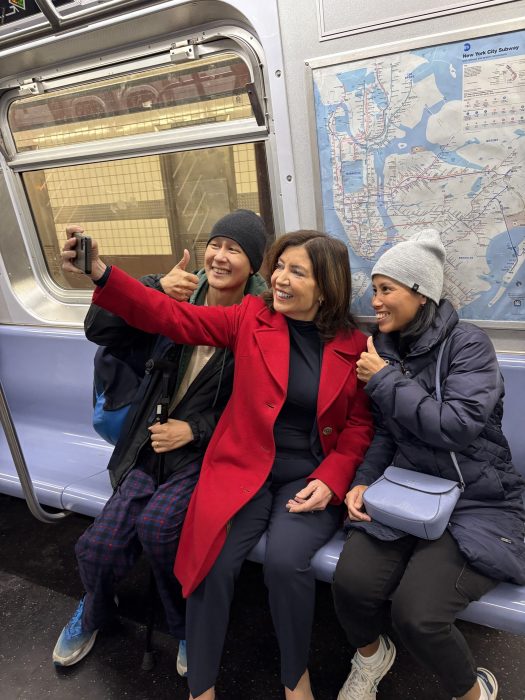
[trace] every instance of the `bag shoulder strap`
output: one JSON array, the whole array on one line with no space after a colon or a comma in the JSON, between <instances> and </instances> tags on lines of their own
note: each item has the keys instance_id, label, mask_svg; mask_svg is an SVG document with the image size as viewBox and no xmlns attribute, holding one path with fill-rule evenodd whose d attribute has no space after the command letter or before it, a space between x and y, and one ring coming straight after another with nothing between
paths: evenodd
<instances>
[{"instance_id":1,"label":"bag shoulder strap","mask_svg":"<svg viewBox=\"0 0 525 700\"><path fill-rule=\"evenodd\" d=\"M441 342L438 354L436 365L435 381L436 395L437 400L441 402L442 401L441 388L440 371L444 349L448 339L446 336L445 339ZM459 478L459 483L461 491L464 491L465 485L459 465L454 451L450 451L451 458Z\"/></svg>"}]
</instances>

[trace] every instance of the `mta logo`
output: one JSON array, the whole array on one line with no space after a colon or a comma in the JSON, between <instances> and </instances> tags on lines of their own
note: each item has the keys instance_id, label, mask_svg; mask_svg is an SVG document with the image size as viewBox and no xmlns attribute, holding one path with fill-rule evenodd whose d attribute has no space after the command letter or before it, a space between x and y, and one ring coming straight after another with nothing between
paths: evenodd
<instances>
[{"instance_id":1,"label":"mta logo","mask_svg":"<svg viewBox=\"0 0 525 700\"><path fill-rule=\"evenodd\" d=\"M467 52L471 49L471 45L468 42L464 44L464 51Z\"/></svg>"}]
</instances>

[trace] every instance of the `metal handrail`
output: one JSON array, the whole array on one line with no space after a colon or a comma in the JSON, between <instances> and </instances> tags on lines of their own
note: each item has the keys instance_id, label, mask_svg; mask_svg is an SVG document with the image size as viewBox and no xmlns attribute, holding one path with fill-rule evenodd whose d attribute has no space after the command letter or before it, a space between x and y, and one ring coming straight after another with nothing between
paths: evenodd
<instances>
[{"instance_id":1,"label":"metal handrail","mask_svg":"<svg viewBox=\"0 0 525 700\"><path fill-rule=\"evenodd\" d=\"M42 508L36 496L33 485L21 447L8 405L3 387L0 380L0 419L7 441L21 484L24 495L29 509L33 516L39 520L46 523L55 523L71 513L66 511L54 513L50 513Z\"/></svg>"},{"instance_id":2,"label":"metal handrail","mask_svg":"<svg viewBox=\"0 0 525 700\"><path fill-rule=\"evenodd\" d=\"M56 7L52 3L47 0L35 0L36 4L41 11L49 22L53 30L58 30L60 27L60 16Z\"/></svg>"}]
</instances>

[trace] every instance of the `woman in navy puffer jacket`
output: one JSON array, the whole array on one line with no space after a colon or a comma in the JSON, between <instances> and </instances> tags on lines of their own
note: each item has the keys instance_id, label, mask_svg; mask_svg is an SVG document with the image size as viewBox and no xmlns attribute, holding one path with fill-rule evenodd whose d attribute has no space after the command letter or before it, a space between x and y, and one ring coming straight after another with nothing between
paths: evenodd
<instances>
[{"instance_id":1,"label":"woman in navy puffer jacket","mask_svg":"<svg viewBox=\"0 0 525 700\"><path fill-rule=\"evenodd\" d=\"M375 700L378 683L394 662L396 652L393 643L384 633L390 598L392 623L397 634L418 662L435 673L449 693L459 700L494 700L497 696L497 681L491 672L477 667L465 640L453 623L458 613L502 580L525 584L524 510L523 505L524 482L513 466L508 443L501 430L503 383L493 347L486 333L472 324L461 322L449 301L441 299L445 251L438 232L428 229L388 250L372 269L373 303L379 329L358 362L358 373L373 404L377 432L346 498L349 514L349 534L336 571L333 591L337 614L351 644L358 649L352 661L352 670L337 700ZM445 532L437 541L422 540L371 520L363 507L363 492L391 465L458 480L449 451L455 452L466 485ZM440 369L442 401L436 400L435 377L437 356L443 339L447 338Z\"/></svg>"}]
</instances>

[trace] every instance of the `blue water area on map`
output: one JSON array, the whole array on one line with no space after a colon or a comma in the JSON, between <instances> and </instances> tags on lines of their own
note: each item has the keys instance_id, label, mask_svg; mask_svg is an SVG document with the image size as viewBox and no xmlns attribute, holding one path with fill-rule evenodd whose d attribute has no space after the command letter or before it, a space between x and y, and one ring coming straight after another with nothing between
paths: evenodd
<instances>
[{"instance_id":1,"label":"blue water area on map","mask_svg":"<svg viewBox=\"0 0 525 700\"><path fill-rule=\"evenodd\" d=\"M368 276L372 267L372 262L369 263L358 256L349 244L348 237L335 209L334 201L332 165L330 156L330 143L327 129L317 129L318 148L320 153L320 170L321 180L323 184L322 191L324 226L325 231L346 243L348 247L351 269L354 274L362 269ZM317 85L314 85L314 95L317 123L324 124L332 110L321 101ZM368 294L367 301L362 308L359 303L359 313L365 315L371 315L370 294Z\"/></svg>"},{"instance_id":2,"label":"blue water area on map","mask_svg":"<svg viewBox=\"0 0 525 700\"><path fill-rule=\"evenodd\" d=\"M327 111L330 113L336 110L338 111L342 109L345 114L340 114L335 117L335 122L336 130L341 133L345 133L351 136L350 125L350 113L347 105L341 104L333 107Z\"/></svg>"},{"instance_id":3,"label":"blue water area on map","mask_svg":"<svg viewBox=\"0 0 525 700\"><path fill-rule=\"evenodd\" d=\"M459 313L462 318L496 320L518 320L514 317L518 315L525 319L525 303L519 304L509 304L509 295L516 298L521 295L525 298L525 257L518 257L518 247L525 239L525 226L519 226L495 236L491 241L487 249L486 260L490 272L480 277L491 285L489 289L478 296L476 300L462 308ZM504 274L517 265L519 269L510 282L506 287L506 292L492 306L488 306L501 287Z\"/></svg>"},{"instance_id":4,"label":"blue water area on map","mask_svg":"<svg viewBox=\"0 0 525 700\"><path fill-rule=\"evenodd\" d=\"M454 150L444 150L441 145L430 142L427 138L428 121L431 116L438 114L445 104L446 100L441 100L431 106L426 106L418 123L413 127L409 127L402 124L398 125L404 133L401 137L392 139L383 147L374 149L374 164L376 172L378 189L384 187L384 165L388 156L404 151L409 156L410 152L406 147L407 142L414 146L418 146L433 153L442 161L458 167L464 167L472 170L483 171L483 166L469 161L461 156ZM342 110L343 114L338 114L335 119L335 126L337 131L352 137L350 125L350 113L347 105L343 103L328 106L323 104L318 98L316 99L328 115L335 110ZM350 86L363 85L365 68L354 71L338 74L338 78L343 81L347 92ZM376 85L372 92L372 100L381 109L386 109L388 105L388 98L384 91ZM391 221L387 214L385 207L381 207L380 212L386 227L391 227ZM375 81L374 73L369 73L366 77L366 82L371 83Z\"/></svg>"},{"instance_id":5,"label":"blue water area on map","mask_svg":"<svg viewBox=\"0 0 525 700\"><path fill-rule=\"evenodd\" d=\"M364 85L370 86L375 84L375 86L371 91L370 96L374 103L381 109L386 109L388 106L388 97L384 90L377 83L375 72L373 71L367 74L367 69L363 68L343 73L337 74L337 78L341 81L346 93L356 93L356 97L361 97ZM344 130L337 125L338 132Z\"/></svg>"},{"instance_id":6,"label":"blue water area on map","mask_svg":"<svg viewBox=\"0 0 525 700\"><path fill-rule=\"evenodd\" d=\"M455 166L477 171L483 171L484 167L481 165L467 160L461 156L454 150L449 151L445 151L439 150L436 154L440 160Z\"/></svg>"},{"instance_id":7,"label":"blue water area on map","mask_svg":"<svg viewBox=\"0 0 525 700\"><path fill-rule=\"evenodd\" d=\"M424 58L427 62L418 66L412 71L413 81L418 82L428 77L433 75L438 89L446 101L457 100L462 100L462 64L463 66L462 54L459 50L456 56L450 46L446 46L417 50L412 52L413 54Z\"/></svg>"},{"instance_id":8,"label":"blue water area on map","mask_svg":"<svg viewBox=\"0 0 525 700\"><path fill-rule=\"evenodd\" d=\"M382 220L385 232L388 236L392 236L398 233L388 213L388 205L385 201L384 189L379 189L376 204L377 208Z\"/></svg>"},{"instance_id":9,"label":"blue water area on map","mask_svg":"<svg viewBox=\"0 0 525 700\"><path fill-rule=\"evenodd\" d=\"M341 81L346 92L354 92L357 88L362 87L366 76L367 71L366 67L361 69L357 69L355 70L337 74L337 78Z\"/></svg>"},{"instance_id":10,"label":"blue water area on map","mask_svg":"<svg viewBox=\"0 0 525 700\"><path fill-rule=\"evenodd\" d=\"M373 91L371 96L373 101L377 106L379 108L383 110L388 107L388 98L384 90L378 86L376 86Z\"/></svg>"},{"instance_id":11,"label":"blue water area on map","mask_svg":"<svg viewBox=\"0 0 525 700\"><path fill-rule=\"evenodd\" d=\"M402 124L397 127L404 132L402 136L391 140L383 147L373 150L375 172L376 171L378 188L382 188L384 184L384 166L387 158L392 155L399 155L408 142L412 147L417 146L433 153L442 161L458 167L462 167L482 172L483 166L465 159L454 150L444 151L441 145L430 142L427 137L428 119L440 111L445 102L441 101L431 107L427 107L424 111L419 122L413 128ZM405 156L410 157L410 151L405 150Z\"/></svg>"},{"instance_id":12,"label":"blue water area on map","mask_svg":"<svg viewBox=\"0 0 525 700\"><path fill-rule=\"evenodd\" d=\"M468 194L467 193L467 197L471 198L480 191L483 180L480 176L473 184Z\"/></svg>"},{"instance_id":13,"label":"blue water area on map","mask_svg":"<svg viewBox=\"0 0 525 700\"><path fill-rule=\"evenodd\" d=\"M521 129L516 129L514 133L519 137L521 138L521 137L525 136L525 131Z\"/></svg>"},{"instance_id":14,"label":"blue water area on map","mask_svg":"<svg viewBox=\"0 0 525 700\"><path fill-rule=\"evenodd\" d=\"M378 148L373 152L374 162L374 168L377 180L376 193L376 199L375 203L382 220L384 229L387 233L395 231L394 225L388 213L388 206L385 202L384 181L384 168L387 152L391 144L389 144L388 148Z\"/></svg>"},{"instance_id":15,"label":"blue water area on map","mask_svg":"<svg viewBox=\"0 0 525 700\"><path fill-rule=\"evenodd\" d=\"M444 150L441 145L429 141L427 137L428 122L431 116L438 114L446 102L440 101L435 104L425 109L419 122L413 127L409 127L403 124L399 124L399 127L404 133L402 137L393 139L382 149L377 150L381 152L376 163L382 167L387 157L397 153L405 146L406 142L410 143L412 147L417 146L433 153L442 161L458 167L462 167L477 171L483 171L483 166L472 162L459 155L456 150ZM464 145L475 142L475 140L469 140ZM411 152L407 151L406 155L409 156Z\"/></svg>"},{"instance_id":16,"label":"blue water area on map","mask_svg":"<svg viewBox=\"0 0 525 700\"><path fill-rule=\"evenodd\" d=\"M352 311L354 315L359 316L373 316L374 314L372 303L372 289L371 284L366 290L359 298L354 300L352 304ZM370 269L366 268L366 274L370 275ZM352 267L352 271L354 272L354 267Z\"/></svg>"},{"instance_id":17,"label":"blue water area on map","mask_svg":"<svg viewBox=\"0 0 525 700\"><path fill-rule=\"evenodd\" d=\"M352 193L359 191L363 188L364 183L363 176L363 160L346 160L341 163L343 186L345 192Z\"/></svg>"}]
</instances>

